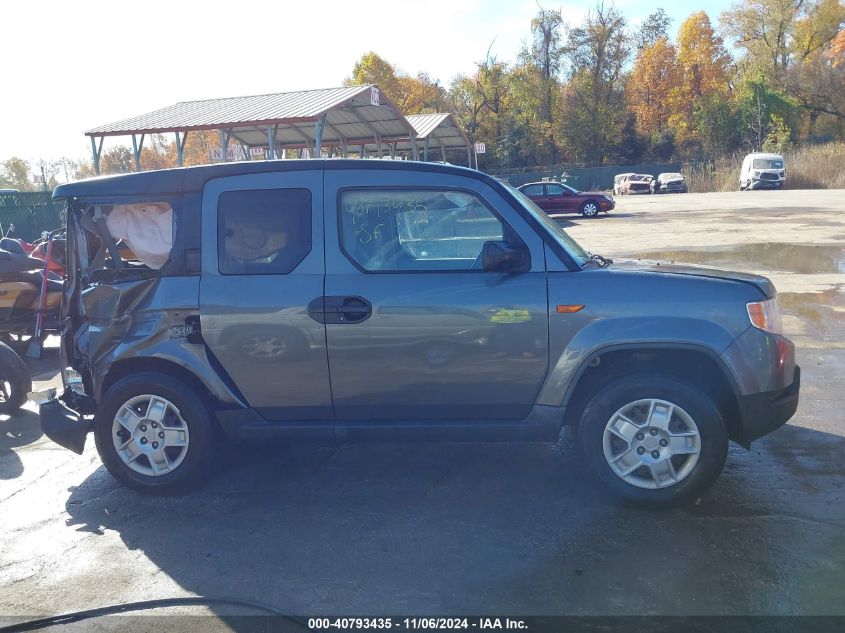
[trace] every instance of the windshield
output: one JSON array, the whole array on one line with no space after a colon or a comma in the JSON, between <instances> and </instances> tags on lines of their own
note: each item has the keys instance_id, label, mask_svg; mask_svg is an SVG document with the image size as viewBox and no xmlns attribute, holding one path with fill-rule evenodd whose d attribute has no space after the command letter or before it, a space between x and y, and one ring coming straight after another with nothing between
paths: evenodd
<instances>
[{"instance_id":1,"label":"windshield","mask_svg":"<svg viewBox=\"0 0 845 633\"><path fill-rule=\"evenodd\" d=\"M572 258L579 267L583 267L585 263L589 261L590 257L588 253L551 218L543 211L528 197L520 191L506 182L501 182L505 187L519 202L525 209L545 227L555 240Z\"/></svg>"},{"instance_id":2,"label":"windshield","mask_svg":"<svg viewBox=\"0 0 845 633\"><path fill-rule=\"evenodd\" d=\"M683 176L679 173L665 173L660 175L660 180L664 180L683 179Z\"/></svg>"},{"instance_id":3,"label":"windshield","mask_svg":"<svg viewBox=\"0 0 845 633\"><path fill-rule=\"evenodd\" d=\"M781 159L769 159L757 158L753 160L752 165L754 169L783 169L784 165L784 161Z\"/></svg>"},{"instance_id":4,"label":"windshield","mask_svg":"<svg viewBox=\"0 0 845 633\"><path fill-rule=\"evenodd\" d=\"M561 183L562 186L570 192L574 194L580 193L578 192L580 191L566 184Z\"/></svg>"}]
</instances>

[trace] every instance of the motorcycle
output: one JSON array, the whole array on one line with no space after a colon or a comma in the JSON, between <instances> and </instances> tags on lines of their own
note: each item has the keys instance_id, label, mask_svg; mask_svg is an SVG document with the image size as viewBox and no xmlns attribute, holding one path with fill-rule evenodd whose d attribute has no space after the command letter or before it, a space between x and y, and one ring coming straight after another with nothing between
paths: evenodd
<instances>
[{"instance_id":1,"label":"motorcycle","mask_svg":"<svg viewBox=\"0 0 845 633\"><path fill-rule=\"evenodd\" d=\"M0 242L0 341L20 353L24 352L27 345L35 339L40 346L48 333L57 331L59 326L59 311L61 303L63 286L62 279L58 274L48 271L45 284L45 261L27 254L21 246L9 238L2 238ZM39 325L39 307L42 303L43 294L43 308Z\"/></svg>"}]
</instances>

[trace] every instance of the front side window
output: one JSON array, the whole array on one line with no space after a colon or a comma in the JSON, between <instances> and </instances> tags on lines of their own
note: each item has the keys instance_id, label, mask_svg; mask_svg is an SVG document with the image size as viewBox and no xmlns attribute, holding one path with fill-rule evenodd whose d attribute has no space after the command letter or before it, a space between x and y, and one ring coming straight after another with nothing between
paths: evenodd
<instances>
[{"instance_id":1,"label":"front side window","mask_svg":"<svg viewBox=\"0 0 845 633\"><path fill-rule=\"evenodd\" d=\"M347 255L364 270L371 272L416 272L446 270L482 270L480 257L484 243L488 241L501 241L508 231L500 219L475 195L464 192L445 190L350 190L341 192L339 206L342 248Z\"/></svg>"},{"instance_id":2,"label":"front side window","mask_svg":"<svg viewBox=\"0 0 845 633\"><path fill-rule=\"evenodd\" d=\"M311 195L308 189L290 188L279 189L231 191L220 194L218 201L218 249L219 269L222 274L288 274L304 259L311 249Z\"/></svg>"},{"instance_id":3,"label":"front side window","mask_svg":"<svg viewBox=\"0 0 845 633\"><path fill-rule=\"evenodd\" d=\"M547 194L553 196L560 196L565 194L564 188L560 185L546 185Z\"/></svg>"}]
</instances>

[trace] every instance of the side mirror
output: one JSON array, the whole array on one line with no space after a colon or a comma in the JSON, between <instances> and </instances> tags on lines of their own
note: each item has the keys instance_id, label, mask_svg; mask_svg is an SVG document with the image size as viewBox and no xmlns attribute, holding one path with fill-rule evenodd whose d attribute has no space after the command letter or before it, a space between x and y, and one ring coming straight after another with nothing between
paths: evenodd
<instances>
[{"instance_id":1,"label":"side mirror","mask_svg":"<svg viewBox=\"0 0 845 633\"><path fill-rule=\"evenodd\" d=\"M488 241L484 243L482 250L482 263L484 271L490 271L510 273L521 273L530 271L530 255L528 251L525 247L514 247L504 241Z\"/></svg>"}]
</instances>

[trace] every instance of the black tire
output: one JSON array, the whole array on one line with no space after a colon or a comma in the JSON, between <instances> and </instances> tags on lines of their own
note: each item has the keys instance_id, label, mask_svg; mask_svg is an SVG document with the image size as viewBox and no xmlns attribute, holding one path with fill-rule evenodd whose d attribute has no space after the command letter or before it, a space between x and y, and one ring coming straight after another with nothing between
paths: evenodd
<instances>
[{"instance_id":1,"label":"black tire","mask_svg":"<svg viewBox=\"0 0 845 633\"><path fill-rule=\"evenodd\" d=\"M584 410L578 427L579 447L586 462L612 492L626 501L651 507L672 506L692 500L712 485L721 472L727 458L728 440L726 426L716 405L691 385L672 376L657 374L623 376L600 389L590 400ZM614 472L605 457L603 440L605 427L615 413L627 404L650 398L668 401L680 407L689 414L697 427L700 437L700 449L698 460L688 475L679 482L662 488L642 488L626 481Z\"/></svg>"},{"instance_id":2,"label":"black tire","mask_svg":"<svg viewBox=\"0 0 845 633\"><path fill-rule=\"evenodd\" d=\"M28 367L16 352L6 345L0 342L0 413L10 413L20 408L27 400L27 395L32 389L32 383Z\"/></svg>"},{"instance_id":3,"label":"black tire","mask_svg":"<svg viewBox=\"0 0 845 633\"><path fill-rule=\"evenodd\" d=\"M97 450L108 471L121 483L140 492L155 494L173 494L185 492L200 485L206 477L214 457L215 429L209 409L201 397L188 385L173 376L156 372L142 372L122 379L111 386L103 396L94 418L94 433ZM113 440L113 424L118 411L132 398L143 395L159 396L169 400L178 410L188 430L189 439L182 462L167 474L145 475L130 468L119 456Z\"/></svg>"},{"instance_id":4,"label":"black tire","mask_svg":"<svg viewBox=\"0 0 845 633\"><path fill-rule=\"evenodd\" d=\"M600 205L595 201L591 200L587 200L581 205L580 212L583 217L588 218L594 218L598 216L600 211Z\"/></svg>"}]
</instances>

